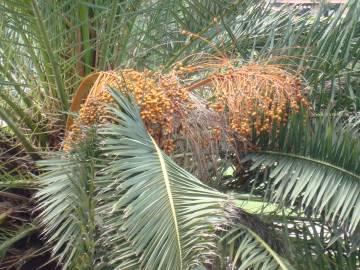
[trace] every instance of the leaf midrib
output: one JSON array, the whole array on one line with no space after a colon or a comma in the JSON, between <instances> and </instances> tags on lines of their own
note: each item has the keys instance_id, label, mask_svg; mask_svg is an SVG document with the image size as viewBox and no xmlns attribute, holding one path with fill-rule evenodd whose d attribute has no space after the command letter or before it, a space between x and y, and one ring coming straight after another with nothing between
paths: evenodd
<instances>
[{"instance_id":1,"label":"leaf midrib","mask_svg":"<svg viewBox=\"0 0 360 270\"><path fill-rule=\"evenodd\" d=\"M165 162L160 149L152 137L150 135L153 144L154 144L157 154L158 155L162 171L164 178L164 180L168 196L174 222L179 250L180 265L180 269L183 269L182 260L182 252L180 240L180 235L178 227L178 224L174 202L172 195L170 183L169 178L167 171Z\"/></svg>"}]
</instances>

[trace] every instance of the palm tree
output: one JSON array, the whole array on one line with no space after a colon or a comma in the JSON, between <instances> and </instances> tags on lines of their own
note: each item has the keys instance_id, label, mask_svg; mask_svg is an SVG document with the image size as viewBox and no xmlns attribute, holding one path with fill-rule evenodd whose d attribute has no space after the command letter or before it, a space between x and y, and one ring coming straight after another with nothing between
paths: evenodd
<instances>
[{"instance_id":1,"label":"palm tree","mask_svg":"<svg viewBox=\"0 0 360 270\"><path fill-rule=\"evenodd\" d=\"M355 0L350 1L334 15L326 18L309 14L299 15L296 9L286 8L276 11L263 1L161 1L56 1L19 1L8 0L0 2L1 22L0 71L0 117L8 126L1 129L1 159L6 161L1 168L1 213L0 258L6 257L4 267L27 261L51 248L53 257L66 269L142 269L204 268L277 269L297 268L324 269L356 269L359 265L359 221L360 211L359 182L359 127L355 113L359 105L358 76L359 22L360 3ZM199 153L192 148L181 148L169 158L145 128L134 101L113 90L116 107L112 111L116 123L88 130L85 142L79 144L76 151L70 154L58 151L61 146L71 99L83 77L94 71L128 67L168 72L180 61L186 66L203 60L206 55L236 59L235 67L254 62L279 65L302 76L313 111L301 111L292 115L286 125L271 133L256 134L251 139L255 150L219 152L205 174L201 174ZM13 245L36 235L40 231L44 233L48 245L22 254ZM28 198L33 196L33 188L37 188L36 218L29 215L35 205ZM214 97L199 87L195 94L214 102ZM206 73L198 72L194 77L207 77ZM49 170L38 180L37 175L43 170ZM40 169L33 161L40 160Z\"/></svg>"}]
</instances>

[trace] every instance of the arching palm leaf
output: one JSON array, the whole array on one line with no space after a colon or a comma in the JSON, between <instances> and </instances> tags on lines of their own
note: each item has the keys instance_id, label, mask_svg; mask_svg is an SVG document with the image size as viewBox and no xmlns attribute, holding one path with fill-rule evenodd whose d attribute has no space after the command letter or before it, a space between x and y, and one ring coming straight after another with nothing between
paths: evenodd
<instances>
[{"instance_id":1,"label":"arching palm leaf","mask_svg":"<svg viewBox=\"0 0 360 270\"><path fill-rule=\"evenodd\" d=\"M140 118L139 112L132 102L128 102L117 92L112 92L120 109L114 109L113 113L121 122L104 129L99 133L106 138L102 149L105 155L112 161L102 172L101 183L106 191L102 193L105 204L101 209L105 224L102 242L110 244L115 251L112 258L118 270L131 268L127 258L139 255L139 267L147 269L188 269L200 264L215 254L216 250L216 228L227 224L230 220L230 213L233 206L229 197L206 186L193 176L178 166L167 156L160 149L148 133ZM128 243L132 248L124 248L123 243Z\"/></svg>"},{"instance_id":2,"label":"arching palm leaf","mask_svg":"<svg viewBox=\"0 0 360 270\"><path fill-rule=\"evenodd\" d=\"M98 183L102 186L100 213L104 220L104 232L100 241L114 251L111 255L111 262L121 269L188 269L214 258L214 254L219 252L217 245L219 232L232 227L234 223L241 223L242 233L236 238L241 247L237 253L244 258L255 249L257 253L255 265L267 266L271 265L275 269L288 269L277 254L255 233L246 227L247 220L235 210L234 202L232 198L208 187L177 165L159 149L142 124L138 109L121 94L114 91L113 95L119 108L113 109L114 119L118 119L119 123L106 128L100 132L104 137L103 154L112 160L109 165L102 170ZM236 265L242 265L243 260L237 260ZM254 245L248 246L246 242L251 240ZM225 251L230 247L225 243ZM250 266L246 263L244 267Z\"/></svg>"},{"instance_id":3,"label":"arching palm leaf","mask_svg":"<svg viewBox=\"0 0 360 270\"><path fill-rule=\"evenodd\" d=\"M48 241L52 246L52 255L63 265L61 269L66 269L80 265L92 265L94 260L95 244L95 215L94 211L95 205L95 196L94 198L95 186L94 180L95 174L94 167L96 155L96 149L93 139L93 135L89 133L87 139L80 145L76 153L68 154L66 158L63 156L58 155L50 159L38 163L45 172L40 179L41 188L35 197L40 201L37 208L40 212L39 217L40 223L43 227L43 232L46 236Z\"/></svg>"},{"instance_id":4,"label":"arching palm leaf","mask_svg":"<svg viewBox=\"0 0 360 270\"><path fill-rule=\"evenodd\" d=\"M270 167L271 189L274 188L272 199L281 202L287 201L292 205L297 205L309 211L314 215L324 214L325 220L339 222L347 229L353 233L360 221L360 143L358 133L354 134L354 130L347 128L339 119L333 120L327 117L320 117L304 124L305 119L301 116L296 116L278 136L279 140L271 142L266 150L251 154L247 157L255 162L251 169Z\"/></svg>"}]
</instances>

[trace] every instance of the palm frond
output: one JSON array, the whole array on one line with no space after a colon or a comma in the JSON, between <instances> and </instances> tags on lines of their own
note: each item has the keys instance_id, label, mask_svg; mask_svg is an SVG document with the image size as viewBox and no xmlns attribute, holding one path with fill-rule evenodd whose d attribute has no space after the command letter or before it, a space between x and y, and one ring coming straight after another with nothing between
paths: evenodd
<instances>
[{"instance_id":1,"label":"palm frond","mask_svg":"<svg viewBox=\"0 0 360 270\"><path fill-rule=\"evenodd\" d=\"M0 106L0 115L1 119L5 121L7 125L11 128L13 132L21 143L26 151L29 155L31 157L35 160L37 160L41 159L40 155L38 154L36 149L31 142L12 118L11 119L10 113L6 113Z\"/></svg>"},{"instance_id":2,"label":"palm frond","mask_svg":"<svg viewBox=\"0 0 360 270\"><path fill-rule=\"evenodd\" d=\"M356 232L352 235L344 231L336 224L325 223L321 218L306 217L301 211L293 211L291 215L286 214L275 216L268 216L278 227L278 231L283 237L287 241L291 243L291 248L289 257L294 268L303 270L304 266L310 269L316 269L323 270L332 269L337 267L341 269L357 269L359 266L359 244L355 242L360 238Z\"/></svg>"},{"instance_id":3,"label":"palm frond","mask_svg":"<svg viewBox=\"0 0 360 270\"><path fill-rule=\"evenodd\" d=\"M287 260L279 255L257 234L249 228L239 224L227 233L222 239L222 243L224 247L225 254L229 257L232 268L241 270L248 269L279 269L288 270L293 269Z\"/></svg>"},{"instance_id":4,"label":"palm frond","mask_svg":"<svg viewBox=\"0 0 360 270\"><path fill-rule=\"evenodd\" d=\"M300 113L291 120L287 127L281 130L277 140L270 141L267 147L257 153L252 153L247 157L255 161L251 169L260 169L269 168L271 183L268 188L272 193L272 200L297 206L314 216L323 215L326 221L339 222L343 227L352 232L357 228L360 220L360 164L359 160L360 150L359 136L354 136L352 131L339 119L334 120L327 117L316 118L308 122Z\"/></svg>"},{"instance_id":5,"label":"palm frond","mask_svg":"<svg viewBox=\"0 0 360 270\"><path fill-rule=\"evenodd\" d=\"M67 269L75 265L84 265L89 266L93 264L94 259L95 235L95 216L94 212L95 202L94 194L95 190L94 178L95 174L94 169L95 148L93 138L89 130L89 135L82 145L79 145L79 151L65 158L61 156L39 162L39 166L46 172L39 179L41 187L40 191L35 196L39 201L37 208L40 212L39 216L40 224L44 227L43 231L49 243L53 245L52 252L53 256L62 264L63 269Z\"/></svg>"},{"instance_id":6,"label":"palm frond","mask_svg":"<svg viewBox=\"0 0 360 270\"><path fill-rule=\"evenodd\" d=\"M139 109L118 92L112 91L113 96L119 108L113 110L114 116L119 120L119 124L111 125L100 132L105 138L102 152L113 161L102 171L101 182L105 190L102 195L105 204L100 208L104 221L104 233L101 240L105 244L109 243L114 252L110 256L117 269L132 269L136 260L129 259L138 256L138 267L149 269L187 269L200 265L216 253L216 228L227 224L230 216L231 204L229 197L206 186L190 174L181 168L162 152L148 133L140 118Z\"/></svg>"}]
</instances>

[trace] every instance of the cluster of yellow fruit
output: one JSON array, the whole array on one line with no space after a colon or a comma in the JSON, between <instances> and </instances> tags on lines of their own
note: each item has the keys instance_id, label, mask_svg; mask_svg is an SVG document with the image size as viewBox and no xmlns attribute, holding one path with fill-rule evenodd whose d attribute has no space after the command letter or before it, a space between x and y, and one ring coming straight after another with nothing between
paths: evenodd
<instances>
[{"instance_id":1,"label":"cluster of yellow fruit","mask_svg":"<svg viewBox=\"0 0 360 270\"><path fill-rule=\"evenodd\" d=\"M83 139L85 135L83 128L89 127L97 123L102 123L106 121L107 115L106 106L112 102L112 96L107 92L103 91L95 96L88 97L85 103L81 105L79 112L79 116L75 120L67 132L64 144L63 149L67 152L71 151L73 144Z\"/></svg>"},{"instance_id":2,"label":"cluster of yellow fruit","mask_svg":"<svg viewBox=\"0 0 360 270\"><path fill-rule=\"evenodd\" d=\"M126 69L116 72L106 72L102 73L94 84L84 104L81 105L78 117L70 127L65 138L64 151L70 151L73 144L80 138L84 136L82 129L92 125L108 121L106 110L106 105L112 102L112 97L105 87L109 86L124 92L132 93L140 109L141 116L149 132L165 152L169 153L174 150L175 144L172 138L175 127L175 120L184 116L183 104L187 103L188 97L188 93L185 88L181 88L176 76L171 74L163 76L162 74L147 72L140 72L130 69Z\"/></svg>"},{"instance_id":3,"label":"cluster of yellow fruit","mask_svg":"<svg viewBox=\"0 0 360 270\"><path fill-rule=\"evenodd\" d=\"M106 111L106 104L112 103L112 98L107 89L107 85L124 92L132 93L140 109L141 116L149 132L163 150L168 153L173 152L175 148L174 135L178 134L189 139L195 138L202 147L207 147L211 141L219 141L224 134L228 140L233 141L235 137L245 139L250 137L253 132L258 133L271 132L274 128L278 131L280 125L286 123L290 113L299 111L300 106L309 106L302 93L302 84L296 76L278 66L262 64L250 64L239 67L235 67L227 62L218 64L207 64L185 67L179 66L168 74L154 73L146 71L141 72L130 69L100 73L79 111L79 115L68 129L64 145L64 151L70 151L72 145L84 136L83 129L94 124L109 121ZM201 98L195 98L189 93L204 90L216 101L207 103ZM190 80L193 73L197 79L202 72L206 74L204 79ZM188 83L181 79L187 76ZM204 134L210 134L207 138Z\"/></svg>"},{"instance_id":4,"label":"cluster of yellow fruit","mask_svg":"<svg viewBox=\"0 0 360 270\"><path fill-rule=\"evenodd\" d=\"M252 64L233 69L224 73L212 77L212 83L214 90L216 101L211 107L220 113L228 113L229 129L244 137L248 137L254 132L257 134L265 132L271 132L275 126L277 132L281 124L285 124L290 113L299 111L300 106L309 106L302 94L302 86L300 80L294 75L276 66Z\"/></svg>"}]
</instances>

